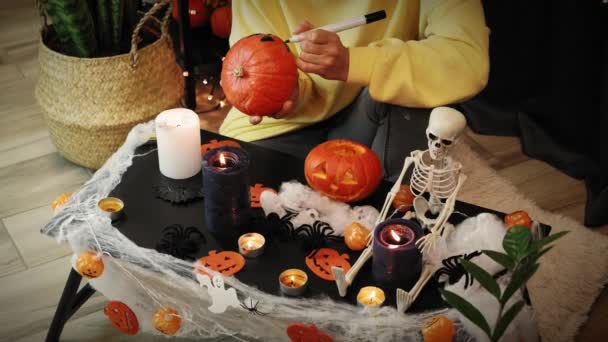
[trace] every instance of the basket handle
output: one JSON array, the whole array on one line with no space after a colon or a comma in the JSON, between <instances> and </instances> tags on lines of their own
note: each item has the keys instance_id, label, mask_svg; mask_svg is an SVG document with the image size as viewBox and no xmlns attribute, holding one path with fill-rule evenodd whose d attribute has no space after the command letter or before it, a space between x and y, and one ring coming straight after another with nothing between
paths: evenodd
<instances>
[{"instance_id":1,"label":"basket handle","mask_svg":"<svg viewBox=\"0 0 608 342\"><path fill-rule=\"evenodd\" d=\"M168 35L168 30L169 20L171 13L171 0L161 0L153 5L153 6L149 11L145 13L136 26L133 32L131 39L131 48L129 53L131 60L131 64L134 69L138 64L138 45L139 33L143 27L146 22L163 7L168 5L166 12L161 21L160 27L161 29L161 38L162 38Z\"/></svg>"}]
</instances>

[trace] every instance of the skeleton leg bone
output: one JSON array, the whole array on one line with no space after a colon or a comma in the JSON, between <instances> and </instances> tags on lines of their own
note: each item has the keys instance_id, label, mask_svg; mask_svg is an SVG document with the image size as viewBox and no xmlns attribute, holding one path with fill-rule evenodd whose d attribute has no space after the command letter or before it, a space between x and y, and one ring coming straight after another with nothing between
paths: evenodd
<instances>
[{"instance_id":1,"label":"skeleton leg bone","mask_svg":"<svg viewBox=\"0 0 608 342\"><path fill-rule=\"evenodd\" d=\"M372 246L368 246L362 253L355 263L348 272L344 273L343 269L338 267L332 267L332 273L333 273L340 296L342 297L346 296L347 289L350 285L362 267L372 256Z\"/></svg>"},{"instance_id":2,"label":"skeleton leg bone","mask_svg":"<svg viewBox=\"0 0 608 342\"><path fill-rule=\"evenodd\" d=\"M431 278L437 269L437 267L428 263L426 263L423 268L420 277L414 286L408 292L402 289L398 288L396 297L397 299L397 308L398 312L402 313L406 311L417 298L421 291Z\"/></svg>"}]
</instances>

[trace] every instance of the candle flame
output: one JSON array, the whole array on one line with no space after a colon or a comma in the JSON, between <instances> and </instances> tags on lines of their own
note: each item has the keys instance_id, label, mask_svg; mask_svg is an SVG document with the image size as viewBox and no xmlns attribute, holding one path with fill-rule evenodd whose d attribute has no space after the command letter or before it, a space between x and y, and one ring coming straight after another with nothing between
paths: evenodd
<instances>
[{"instance_id":1,"label":"candle flame","mask_svg":"<svg viewBox=\"0 0 608 342\"><path fill-rule=\"evenodd\" d=\"M226 166L226 160L223 153L220 153L219 158L220 164L222 167Z\"/></svg>"},{"instance_id":2,"label":"candle flame","mask_svg":"<svg viewBox=\"0 0 608 342\"><path fill-rule=\"evenodd\" d=\"M249 240L247 243L246 247L248 248L246 249L252 249L254 248L254 244L253 241Z\"/></svg>"},{"instance_id":3,"label":"candle flame","mask_svg":"<svg viewBox=\"0 0 608 342\"><path fill-rule=\"evenodd\" d=\"M293 286L295 281L295 276L293 275L291 276L290 277L290 285Z\"/></svg>"},{"instance_id":4,"label":"candle flame","mask_svg":"<svg viewBox=\"0 0 608 342\"><path fill-rule=\"evenodd\" d=\"M401 241L401 236L400 236L393 230L390 231L391 236L397 243Z\"/></svg>"}]
</instances>

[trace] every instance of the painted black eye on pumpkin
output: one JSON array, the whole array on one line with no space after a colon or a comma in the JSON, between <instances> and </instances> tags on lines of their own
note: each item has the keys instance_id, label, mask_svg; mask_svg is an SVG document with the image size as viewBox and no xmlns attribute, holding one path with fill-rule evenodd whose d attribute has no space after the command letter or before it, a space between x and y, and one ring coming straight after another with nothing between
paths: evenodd
<instances>
[{"instance_id":1,"label":"painted black eye on pumpkin","mask_svg":"<svg viewBox=\"0 0 608 342\"><path fill-rule=\"evenodd\" d=\"M271 36L267 35L266 35L262 37L261 40L263 42L274 41L274 40Z\"/></svg>"}]
</instances>

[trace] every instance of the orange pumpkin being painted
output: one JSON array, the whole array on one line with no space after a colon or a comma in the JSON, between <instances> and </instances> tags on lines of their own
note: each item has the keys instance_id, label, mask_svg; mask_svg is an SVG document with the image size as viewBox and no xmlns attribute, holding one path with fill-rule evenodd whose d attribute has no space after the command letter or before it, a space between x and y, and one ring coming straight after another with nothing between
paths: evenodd
<instances>
[{"instance_id":1,"label":"orange pumpkin being painted","mask_svg":"<svg viewBox=\"0 0 608 342\"><path fill-rule=\"evenodd\" d=\"M285 101L289 99L297 84L298 73L295 58L281 38L271 34L255 34L241 39L232 46L225 57L221 74L221 85L228 100L240 111L248 115L267 116L278 112L282 107Z\"/></svg>"},{"instance_id":2,"label":"orange pumpkin being painted","mask_svg":"<svg viewBox=\"0 0 608 342\"><path fill-rule=\"evenodd\" d=\"M230 37L232 18L231 11L231 7L219 7L213 11L210 19L211 23L212 32L218 37L226 39Z\"/></svg>"},{"instance_id":3,"label":"orange pumpkin being painted","mask_svg":"<svg viewBox=\"0 0 608 342\"><path fill-rule=\"evenodd\" d=\"M304 170L306 179L311 188L332 199L344 202L350 202L364 199L376 189L382 178L383 172L380 160L373 151L366 146L352 141L339 139L328 141L317 146L310 151L305 161Z\"/></svg>"}]
</instances>

